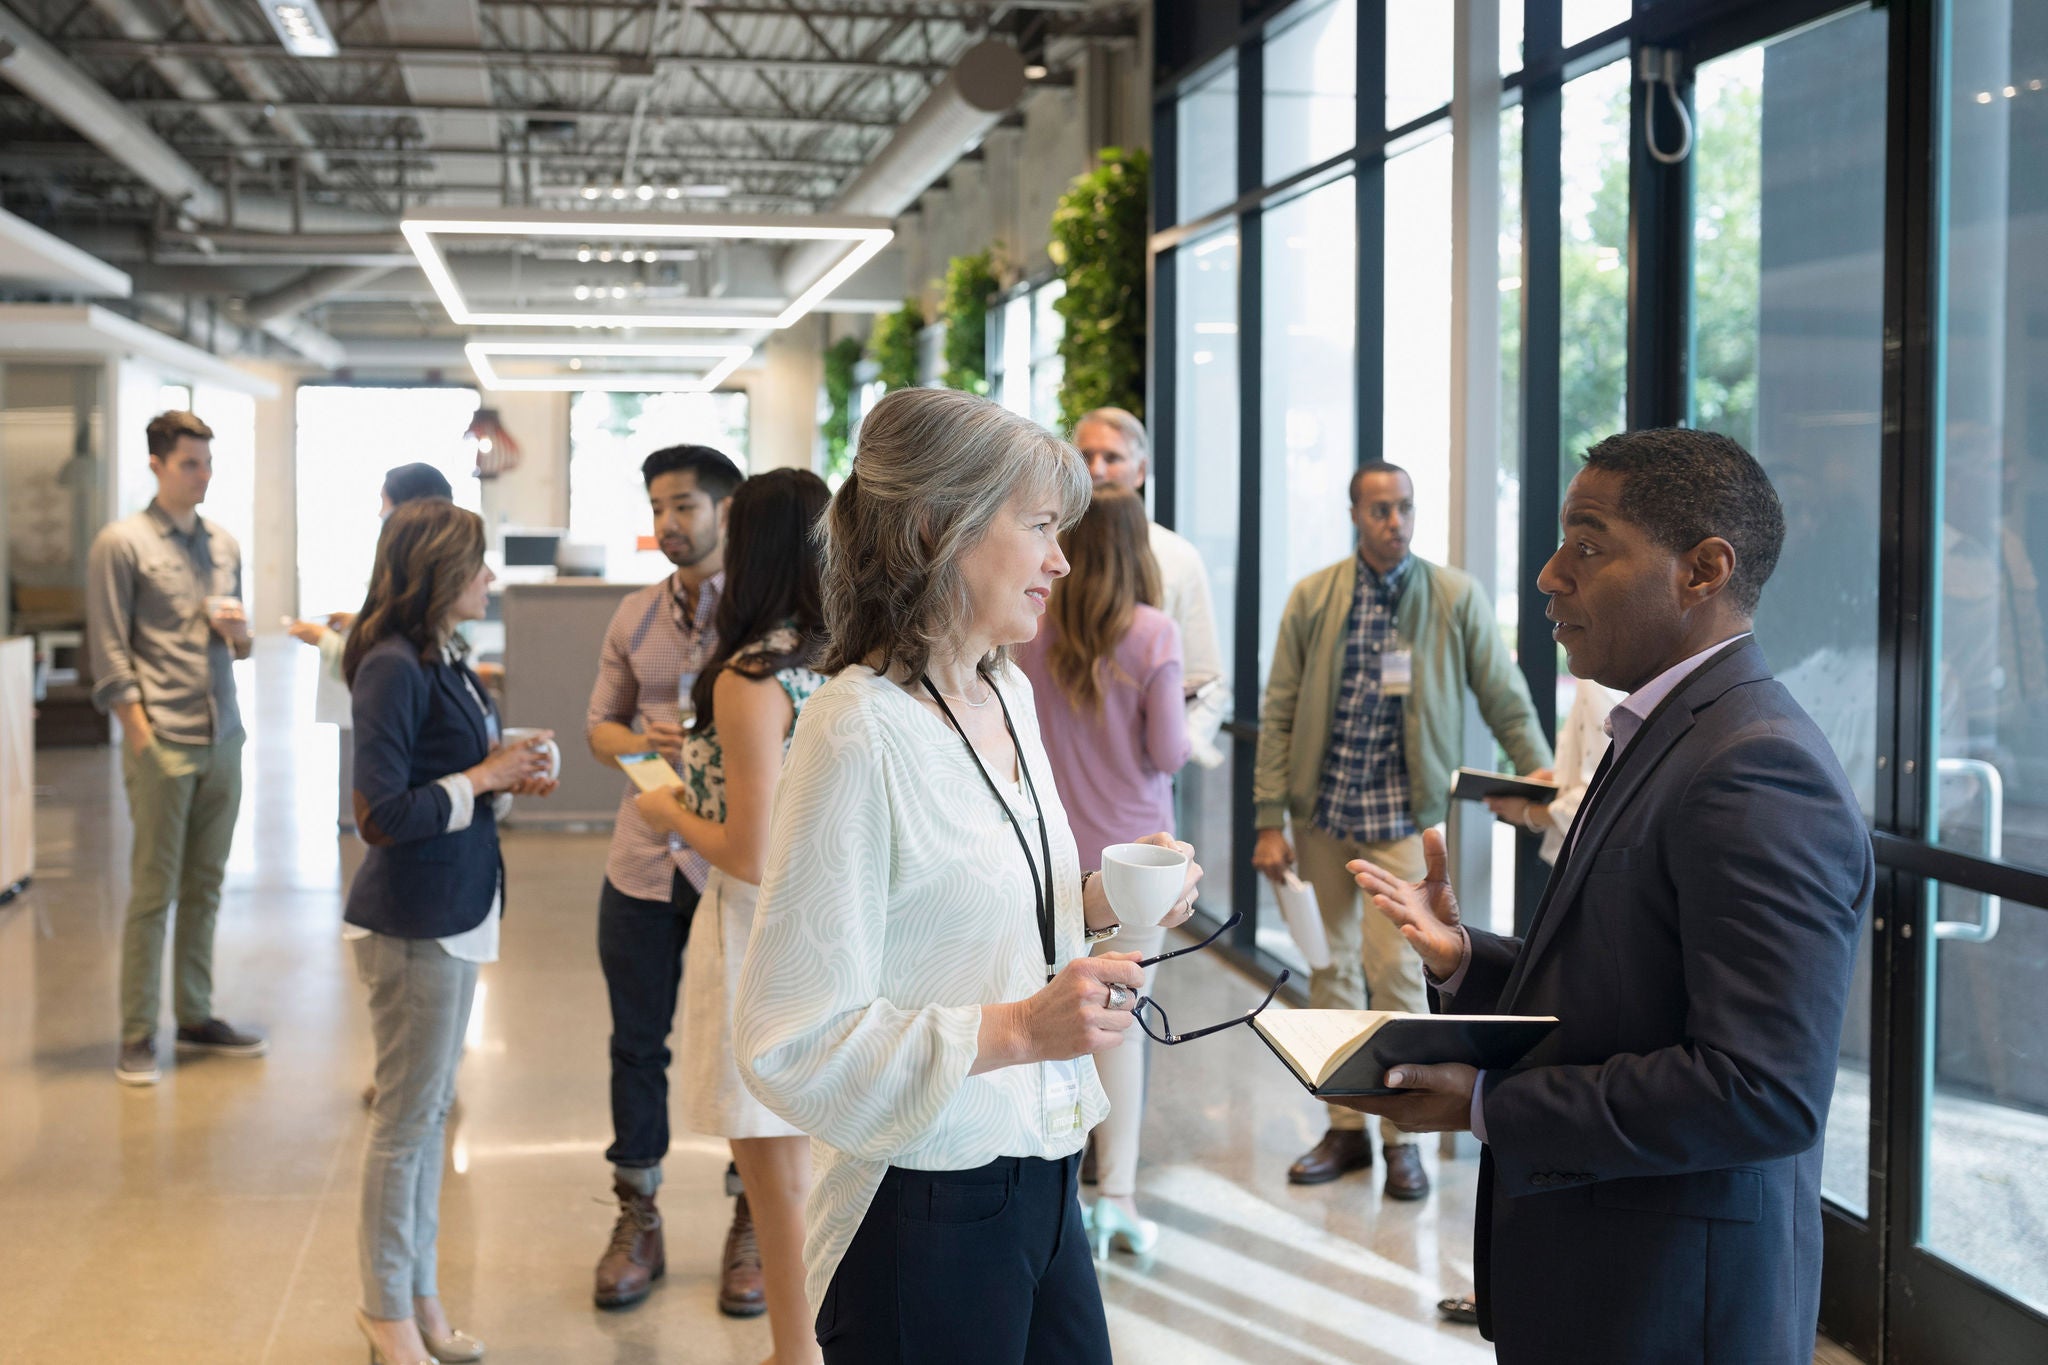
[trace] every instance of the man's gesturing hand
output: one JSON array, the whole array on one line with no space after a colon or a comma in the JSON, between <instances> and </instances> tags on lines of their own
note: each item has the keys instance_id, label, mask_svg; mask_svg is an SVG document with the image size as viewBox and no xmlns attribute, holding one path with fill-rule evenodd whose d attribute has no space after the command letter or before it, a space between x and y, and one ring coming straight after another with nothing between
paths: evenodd
<instances>
[{"instance_id":1,"label":"man's gesturing hand","mask_svg":"<svg viewBox=\"0 0 2048 1365\"><path fill-rule=\"evenodd\" d=\"M1460 916L1455 894L1446 877L1446 850L1442 834L1433 828L1423 834L1426 874L1422 883L1408 883L1361 859L1346 864L1359 886L1397 927L1436 980L1447 978L1458 969L1464 953L1464 939L1459 930Z\"/></svg>"}]
</instances>

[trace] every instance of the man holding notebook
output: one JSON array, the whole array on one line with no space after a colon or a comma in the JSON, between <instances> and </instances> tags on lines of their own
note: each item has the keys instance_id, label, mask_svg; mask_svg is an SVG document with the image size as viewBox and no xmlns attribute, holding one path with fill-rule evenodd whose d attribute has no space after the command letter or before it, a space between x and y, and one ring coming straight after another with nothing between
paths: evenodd
<instances>
[{"instance_id":1,"label":"man holding notebook","mask_svg":"<svg viewBox=\"0 0 2048 1365\"><path fill-rule=\"evenodd\" d=\"M1575 822L1525 941L1461 927L1439 840L1430 835L1425 880L1410 885L1361 860L1350 870L1424 962L1445 1013L1555 1015L1563 1022L1519 1062L1498 1070L1399 1062L1386 1081L1414 1093L1346 1102L1415 1130L1471 1129L1483 1142L1473 1250L1480 1324L1503 1362L1724 1362L1806 1365L1814 1346L1821 1266L1821 1148L1860 921L1870 906L1875 874L1869 835L1847 780L1822 734L1770 672L1749 628L1784 537L1783 511L1763 471L1737 443L1708 432L1664 430L1621 434L1592 448L1562 507L1563 542L1538 579L1572 672L1627 694L1611 714L1612 743Z\"/></svg>"},{"instance_id":2,"label":"man holding notebook","mask_svg":"<svg viewBox=\"0 0 2048 1365\"><path fill-rule=\"evenodd\" d=\"M1317 1008L1418 1011L1427 1006L1421 971L1389 924L1364 912L1345 863L1361 857L1404 879L1422 875L1421 830L1444 820L1463 747L1467 691L1521 773L1539 769L1552 760L1524 682L1505 646L1485 591L1467 574L1420 560L1409 550L1415 523L1414 484L1399 466L1374 462L1355 473L1350 489L1357 553L1302 580L1292 589L1279 629L1263 705L1254 784L1258 838L1252 859L1260 872L1278 883L1300 855L1301 875L1315 891L1333 962L1311 975L1310 1004ZM1372 1165L1372 1147L1361 1114L1332 1105L1326 1135L1289 1168L1293 1184L1319 1184ZM1418 1146L1398 1123L1381 1123L1388 1197L1421 1200L1430 1188Z\"/></svg>"}]
</instances>

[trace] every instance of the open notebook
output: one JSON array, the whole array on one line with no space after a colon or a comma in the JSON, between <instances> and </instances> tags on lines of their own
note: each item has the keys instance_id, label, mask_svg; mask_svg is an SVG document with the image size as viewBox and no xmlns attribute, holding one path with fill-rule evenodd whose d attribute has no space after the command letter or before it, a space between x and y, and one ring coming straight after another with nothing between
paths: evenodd
<instances>
[{"instance_id":1,"label":"open notebook","mask_svg":"<svg viewBox=\"0 0 2048 1365\"><path fill-rule=\"evenodd\" d=\"M1510 1067L1546 1036L1560 1022L1553 1016L1436 1015L1378 1011L1292 1009L1264 1012L1250 1022L1253 1029L1313 1094L1324 1097L1400 1094L1384 1085L1385 1073L1396 1064L1464 1063L1484 1070Z\"/></svg>"}]
</instances>

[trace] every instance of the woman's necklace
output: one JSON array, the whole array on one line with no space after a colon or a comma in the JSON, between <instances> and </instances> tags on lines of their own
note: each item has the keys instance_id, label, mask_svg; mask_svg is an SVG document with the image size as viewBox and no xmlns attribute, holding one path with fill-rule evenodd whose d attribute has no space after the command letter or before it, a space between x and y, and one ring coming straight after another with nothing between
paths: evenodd
<instances>
[{"instance_id":1,"label":"woman's necklace","mask_svg":"<svg viewBox=\"0 0 2048 1365\"><path fill-rule=\"evenodd\" d=\"M986 707L995 697L994 689L984 681L988 692L981 701L971 701L964 697L940 691L940 695L949 700L955 701L972 709L980 709Z\"/></svg>"}]
</instances>

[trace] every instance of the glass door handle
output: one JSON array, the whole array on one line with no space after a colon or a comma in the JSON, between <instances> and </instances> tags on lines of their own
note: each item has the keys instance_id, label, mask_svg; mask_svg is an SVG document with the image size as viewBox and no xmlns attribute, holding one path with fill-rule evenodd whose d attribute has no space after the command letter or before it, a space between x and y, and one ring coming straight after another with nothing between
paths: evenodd
<instances>
[{"instance_id":1,"label":"glass door handle","mask_svg":"<svg viewBox=\"0 0 2048 1365\"><path fill-rule=\"evenodd\" d=\"M1974 779L1981 802L1984 834L1983 856L1994 861L2001 858L2004 796L2002 775L1995 765L1985 760L1966 758L1940 758L1937 763L1938 776L1966 776ZM1976 943L1988 942L1999 933L2002 904L2000 896L1983 895L1982 915L1978 922L1937 919L1934 926L1935 938Z\"/></svg>"}]
</instances>

